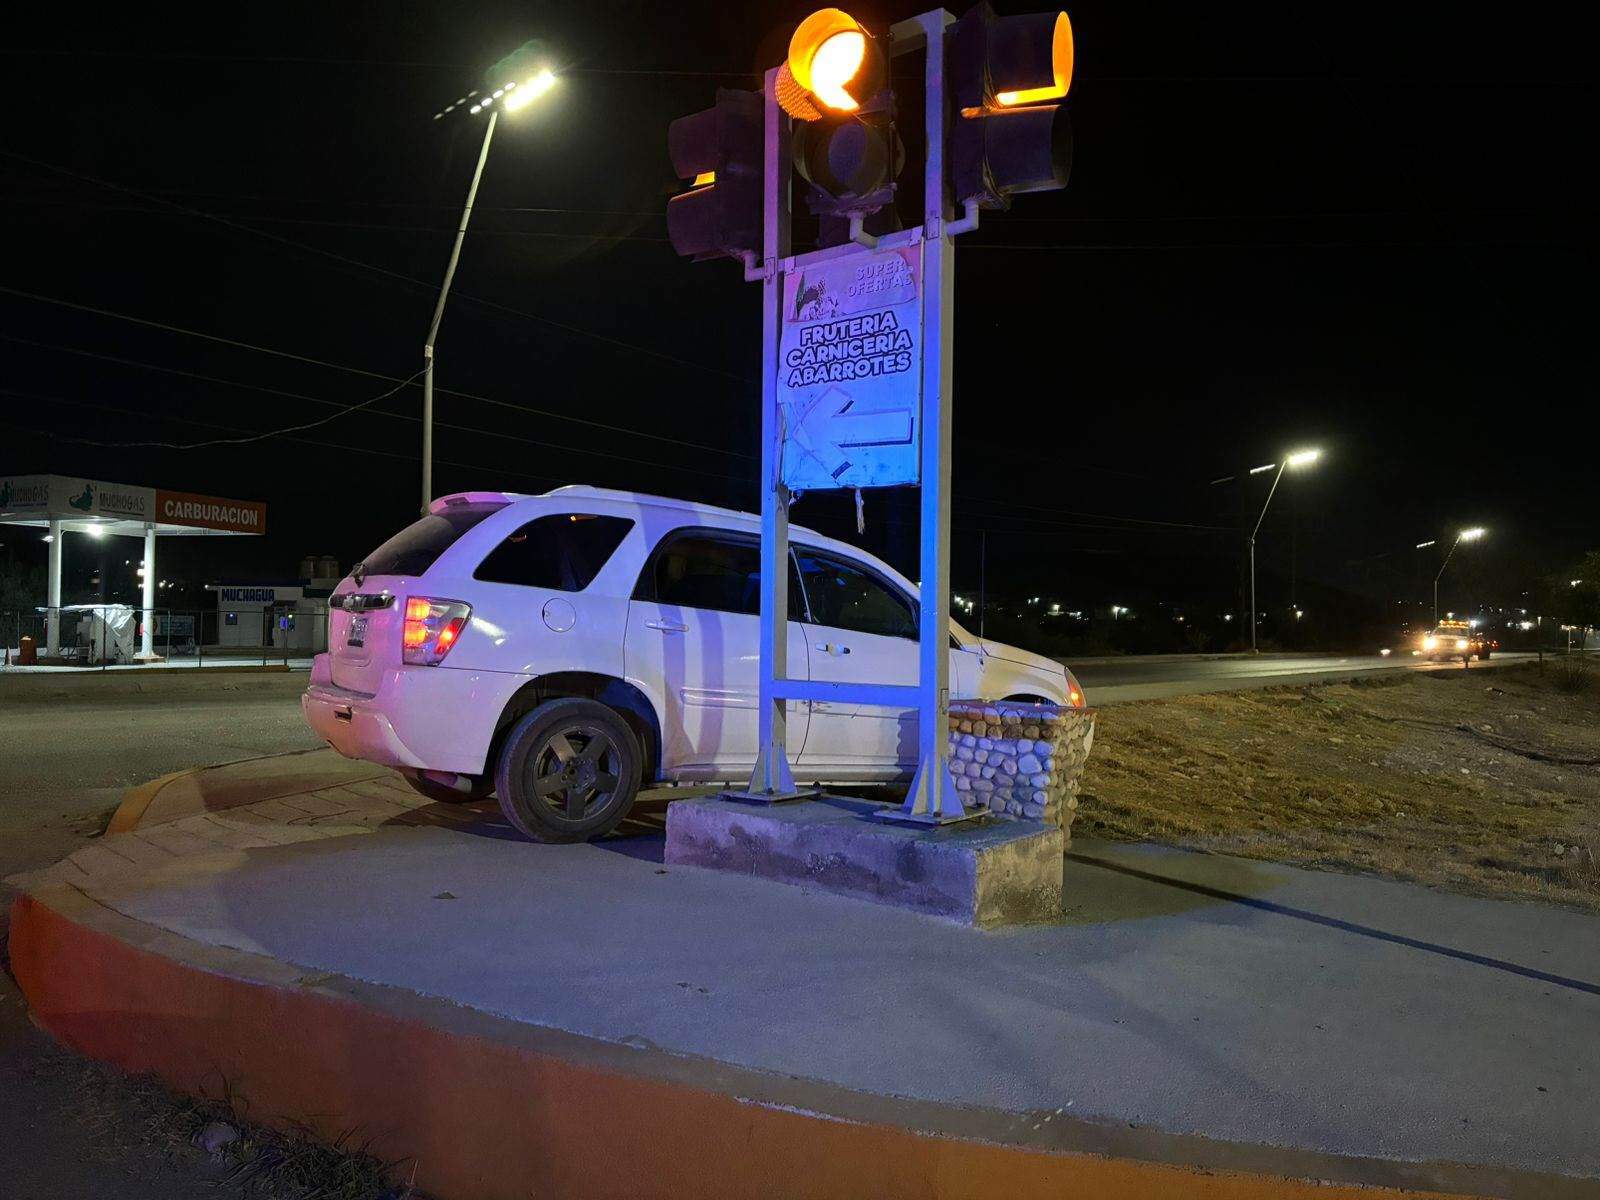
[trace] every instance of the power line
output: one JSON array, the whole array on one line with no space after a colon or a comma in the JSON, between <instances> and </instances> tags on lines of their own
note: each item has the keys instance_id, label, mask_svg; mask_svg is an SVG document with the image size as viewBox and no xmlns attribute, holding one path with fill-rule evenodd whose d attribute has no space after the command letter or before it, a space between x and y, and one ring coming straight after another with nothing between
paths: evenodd
<instances>
[{"instance_id":1,"label":"power line","mask_svg":"<svg viewBox=\"0 0 1600 1200\"><path fill-rule=\"evenodd\" d=\"M399 272L245 225L235 220L188 206L126 186L1 148L0 155L43 169L55 171L68 177L170 206L177 210L230 228L385 277L431 294L436 290L434 284ZM702 374L717 374L746 385L755 381L731 372L549 318L458 290L456 294L460 300L521 317L574 335L669 362Z\"/></svg>"},{"instance_id":2,"label":"power line","mask_svg":"<svg viewBox=\"0 0 1600 1200\"><path fill-rule=\"evenodd\" d=\"M155 441L123 441L111 442L80 438L70 439L81 444L99 447L121 449L148 448L183 451L227 445L245 445L320 427L349 414L365 409L397 393L424 374L419 371L387 391L360 402L340 407L340 411L314 421L236 437L215 439L193 443L174 443Z\"/></svg>"},{"instance_id":3,"label":"power line","mask_svg":"<svg viewBox=\"0 0 1600 1200\"><path fill-rule=\"evenodd\" d=\"M1112 252L1259 249L1463 249L1472 248L1529 249L1553 248L1567 243L1559 241L1498 241L1479 239L1355 239L1278 241L1239 240L1197 242L1051 243L963 242L960 249L991 251ZM357 230L397 234L427 233L450 234L452 227L252 214L223 218L214 214L198 214L269 237L277 236L248 227L257 223ZM1300 215L1115 218L1009 218L1005 220L1096 224L1189 222L1247 224L1300 220L1338 220L1340 215L1309 213ZM670 238L636 233L497 229L478 227L467 230L469 238L501 237L621 243L670 244ZM125 206L100 206L68 200L9 198L8 203L94 206L109 212L156 215L197 215L186 211ZM529 208L488 211L654 218L665 214L581 209ZM541 316L462 294L464 298L546 323L561 325ZM569 330L594 339L606 337L576 326ZM662 353L628 343L620 343L642 353ZM421 287L426 283L409 276L396 276ZM704 371L715 369L686 363ZM319 249L292 243L322 254ZM361 261L335 256L354 264Z\"/></svg>"},{"instance_id":4,"label":"power line","mask_svg":"<svg viewBox=\"0 0 1600 1200\"><path fill-rule=\"evenodd\" d=\"M1209 532L1235 532L1229 527L1131 517L1124 517L1111 514L1084 512L1030 504L997 498L979 497L967 497L968 502L975 502L1083 518L1124 522L1143 525L1169 527L1175 529Z\"/></svg>"},{"instance_id":5,"label":"power line","mask_svg":"<svg viewBox=\"0 0 1600 1200\"><path fill-rule=\"evenodd\" d=\"M339 407L341 411L316 421L279 430L255 433L251 436L189 444L158 442L105 442L81 438L69 439L87 445L109 448L150 448L181 450L254 442L323 425L393 395L420 377L421 371L374 398L352 405L345 405L309 397L297 397ZM649 460L602 450L558 444L508 433L445 422L435 422L438 427L500 440L516 441L543 449L610 459L636 465L725 479L727 472L708 471L658 460ZM405 420L417 421L421 419L379 410L379 415ZM9 337L5 340L22 341Z\"/></svg>"},{"instance_id":6,"label":"power line","mask_svg":"<svg viewBox=\"0 0 1600 1200\"><path fill-rule=\"evenodd\" d=\"M136 368L160 372L223 386L245 389L312 403L339 406L339 402L300 393L208 375L202 373L84 349L0 334L0 340ZM750 454L669 437L490 397L438 387L438 392L532 415L554 418L607 431L738 458L754 459ZM511 435L441 422L439 426L498 437ZM378 415L419 423L421 417L378 409ZM375 376L396 383L399 377ZM343 370L354 371L359 369L326 364Z\"/></svg>"},{"instance_id":7,"label":"power line","mask_svg":"<svg viewBox=\"0 0 1600 1200\"><path fill-rule=\"evenodd\" d=\"M58 404L133 417L143 420L154 419L240 433L252 432L234 426L166 413L151 414L147 411L135 411L97 403L38 394L0 385L0 393L38 402ZM288 436L283 440L334 450L372 455L415 463L416 456L359 445L326 442L307 438ZM538 475L479 464L436 458L435 462L468 470L488 471L515 477L557 483L566 482L556 477ZM11 422L0 422L25 433L45 436L53 440L75 442L80 439L32 426L24 426Z\"/></svg>"},{"instance_id":8,"label":"power line","mask_svg":"<svg viewBox=\"0 0 1600 1200\"><path fill-rule=\"evenodd\" d=\"M234 216L230 220L243 223L265 223L399 233L424 233L451 234L457 231L451 226L422 225L249 214ZM480 227L469 228L467 235L475 239L486 237L516 237L550 239L609 241L669 244L670 238L628 233L618 234L583 231L542 231L484 228ZM33 202L75 207L91 206L105 212L172 217L186 217L191 214L160 208L126 206L86 205L82 202L45 200ZM9 198L8 203L31 203L26 199Z\"/></svg>"}]
</instances>

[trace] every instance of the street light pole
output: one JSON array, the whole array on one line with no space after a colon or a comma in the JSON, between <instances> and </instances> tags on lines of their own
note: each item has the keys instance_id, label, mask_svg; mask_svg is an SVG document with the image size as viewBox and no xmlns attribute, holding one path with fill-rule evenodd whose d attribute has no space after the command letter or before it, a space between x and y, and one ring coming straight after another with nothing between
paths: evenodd
<instances>
[{"instance_id":1,"label":"street light pole","mask_svg":"<svg viewBox=\"0 0 1600 1200\"><path fill-rule=\"evenodd\" d=\"M1256 539L1277 487L1288 464L1288 457L1279 465L1261 512L1249 538L1250 612L1251 653L1258 653L1257 634L1258 617L1256 587L1256 564L1255 557Z\"/></svg>"},{"instance_id":2,"label":"street light pole","mask_svg":"<svg viewBox=\"0 0 1600 1200\"><path fill-rule=\"evenodd\" d=\"M1284 455L1276 470L1273 481L1256 523L1248 539L1250 584L1250 618L1251 654L1258 653L1257 629L1258 621L1255 554L1257 536L1285 470L1291 467L1300 468L1315 462L1322 455L1319 449L1305 449ZM1273 463L1250 469L1250 476L1273 469Z\"/></svg>"},{"instance_id":3,"label":"street light pole","mask_svg":"<svg viewBox=\"0 0 1600 1200\"><path fill-rule=\"evenodd\" d=\"M1481 527L1460 530L1435 577L1433 603L1434 612L1433 617L1435 628L1438 624L1438 589L1440 580L1453 555L1456 548L1463 540L1470 541L1476 540L1484 535L1485 529Z\"/></svg>"},{"instance_id":4,"label":"street light pole","mask_svg":"<svg viewBox=\"0 0 1600 1200\"><path fill-rule=\"evenodd\" d=\"M424 347L422 439L422 514L427 515L432 498L433 434L433 398L434 346L467 229L500 110L490 109L484 137Z\"/></svg>"}]
</instances>

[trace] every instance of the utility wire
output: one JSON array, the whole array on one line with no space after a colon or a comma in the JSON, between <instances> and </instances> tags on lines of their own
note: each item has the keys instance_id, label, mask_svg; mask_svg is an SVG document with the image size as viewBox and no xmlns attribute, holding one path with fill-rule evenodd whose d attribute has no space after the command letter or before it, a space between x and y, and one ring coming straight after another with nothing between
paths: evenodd
<instances>
[{"instance_id":1,"label":"utility wire","mask_svg":"<svg viewBox=\"0 0 1600 1200\"><path fill-rule=\"evenodd\" d=\"M195 443L176 443L156 441L104 441L82 438L65 439L91 446L120 449L147 448L184 451L218 446L250 444L320 427L349 414L365 409L395 394L420 377L425 371L419 371L412 376L386 391L361 402L341 407L340 411L314 421L284 427L274 430L252 433L246 436L214 439Z\"/></svg>"},{"instance_id":2,"label":"utility wire","mask_svg":"<svg viewBox=\"0 0 1600 1200\"><path fill-rule=\"evenodd\" d=\"M1007 213L998 220L1002 226L1041 224L1148 224L1285 222L1311 220L1435 219L1440 218L1465 219L1560 215L1581 216L1584 210L1576 206L1546 206L1534 207L1497 206L1464 208L1322 209L1265 212L1140 214L1112 216L1067 215L1037 216ZM456 213L460 206L442 202L248 194L154 187L150 194L245 203L336 207L435 209ZM665 209L623 210L580 207L475 204L474 213L521 213L541 215L585 215L665 219ZM57 198L4 197L7 203L76 204L92 207L100 202Z\"/></svg>"},{"instance_id":3,"label":"utility wire","mask_svg":"<svg viewBox=\"0 0 1600 1200\"><path fill-rule=\"evenodd\" d=\"M319 404L339 406L339 402L305 394L203 374L198 372L67 346L0 334L0 340L141 369L165 373L223 386L252 390L272 395ZM754 455L655 434L490 397L437 387L437 392L537 416L554 418L607 431L737 458L754 459ZM499 432L440 422L435 422L441 427L483 434L493 437L511 436ZM421 417L378 409L378 414L419 424ZM326 364L343 370L354 371L358 368ZM376 376L397 383L398 377Z\"/></svg>"},{"instance_id":4,"label":"utility wire","mask_svg":"<svg viewBox=\"0 0 1600 1200\"><path fill-rule=\"evenodd\" d=\"M1273 250L1364 249L1543 249L1568 244L1563 241L1499 241L1480 239L1357 239L1279 241L1241 240L1117 243L1019 243L991 241L964 241L961 250L1051 252L1069 253L1262 249ZM136 214L201 216L274 239L278 236L250 226L260 223L404 234L419 233L450 234L454 227L251 214L224 217L199 210L101 206L106 211ZM670 244L670 238L648 234L568 231L490 229L479 226L466 231L470 239L498 237L650 244ZM494 302L460 293L463 298L589 337L606 341L605 336ZM1297 219L1290 217L1239 218L1225 217L1182 218L1148 218L1156 222L1210 221L1242 224ZM427 286L426 282L340 255L331 255L339 260L384 272L414 285ZM1117 223L1118 218L1034 218L1038 221ZM647 218L665 214L593 210L593 214ZM590 209L530 209L520 211L589 215ZM70 200L32 201L12 199L11 203L75 204ZM663 354L631 343L617 343L641 353ZM705 370L714 369L667 356L678 363ZM298 242L289 243L317 253L333 254ZM1315 213L1303 219L1325 219Z\"/></svg>"},{"instance_id":5,"label":"utility wire","mask_svg":"<svg viewBox=\"0 0 1600 1200\"><path fill-rule=\"evenodd\" d=\"M173 201L130 187L1 148L0 155L38 168L57 172L67 177L170 206L177 211L230 228L388 278L431 294L437 291L435 284L390 269L255 228L238 221ZM455 294L460 300L513 315L581 337L672 363L702 374L716 374L743 384L754 383L751 379L728 371L542 316L498 302L457 290Z\"/></svg>"},{"instance_id":6,"label":"utility wire","mask_svg":"<svg viewBox=\"0 0 1600 1200\"><path fill-rule=\"evenodd\" d=\"M97 403L38 394L0 385L0 393L40 403L55 404L123 415L143 420L154 419L240 433L252 432L234 426L166 413L152 414L147 411L135 411ZM417 455L384 450L368 446L328 442L288 435L284 440L326 449L372 455L415 463ZM434 462L467 470L492 472L509 476L559 484L567 481L551 476L539 475L436 457ZM32 425L26 426L0 421L11 428L60 441L75 442L79 439Z\"/></svg>"}]
</instances>

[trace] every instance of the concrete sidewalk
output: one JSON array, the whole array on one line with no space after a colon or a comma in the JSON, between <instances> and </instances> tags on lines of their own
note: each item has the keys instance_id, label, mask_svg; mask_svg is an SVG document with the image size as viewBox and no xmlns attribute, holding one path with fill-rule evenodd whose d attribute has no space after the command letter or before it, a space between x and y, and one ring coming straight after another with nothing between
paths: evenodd
<instances>
[{"instance_id":1,"label":"concrete sidewalk","mask_svg":"<svg viewBox=\"0 0 1600 1200\"><path fill-rule=\"evenodd\" d=\"M240 953L287 965L288 978L342 979L483 1014L517 1028L561 1030L597 1046L629 1047L743 1073L861 1098L852 1119L902 1123L1039 1150L1480 1196L1600 1196L1600 1041L1600 922L1588 915L1435 893L1418 887L1145 846L1076 842L1067 861L1068 910L1062 922L993 935L805 889L659 863L660 837L646 831L588 846L539 846L515 838L490 807L429 806L393 777L336 783L144 825L23 884L46 898L63 881L124 922L201 953ZM832 1111L814 1095L789 1107Z\"/></svg>"}]
</instances>

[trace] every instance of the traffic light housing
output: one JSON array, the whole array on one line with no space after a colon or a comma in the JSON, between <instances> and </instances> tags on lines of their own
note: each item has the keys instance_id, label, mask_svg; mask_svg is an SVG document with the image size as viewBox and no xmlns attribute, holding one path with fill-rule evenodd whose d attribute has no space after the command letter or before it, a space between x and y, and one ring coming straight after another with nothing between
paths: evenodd
<instances>
[{"instance_id":1,"label":"traffic light housing","mask_svg":"<svg viewBox=\"0 0 1600 1200\"><path fill-rule=\"evenodd\" d=\"M1050 102L1064 99L1070 87L1073 65L1073 45L1070 21L1064 11L1000 17L983 1L948 28L946 74L953 114L947 159L953 200L959 205L975 199L983 208L1008 208L1010 195L1063 188L1070 172L1072 149L1070 124L1064 104Z\"/></svg>"},{"instance_id":2,"label":"traffic light housing","mask_svg":"<svg viewBox=\"0 0 1600 1200\"><path fill-rule=\"evenodd\" d=\"M797 27L776 81L775 94L782 109L796 120L792 133L793 169L811 186L807 196L809 208L824 220L825 238L832 236L837 217L874 215L892 204L894 179L904 166L904 149L894 125L894 95L888 87L888 68L883 46L859 21L837 8L816 10Z\"/></svg>"},{"instance_id":3,"label":"traffic light housing","mask_svg":"<svg viewBox=\"0 0 1600 1200\"><path fill-rule=\"evenodd\" d=\"M714 107L672 122L668 131L669 154L677 176L693 181L690 189L669 198L667 214L669 240L677 253L697 261L726 255L739 258L762 250L763 100L757 92L718 88Z\"/></svg>"}]
</instances>

